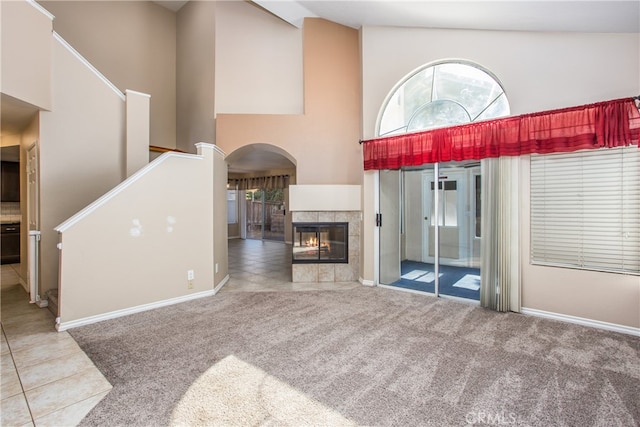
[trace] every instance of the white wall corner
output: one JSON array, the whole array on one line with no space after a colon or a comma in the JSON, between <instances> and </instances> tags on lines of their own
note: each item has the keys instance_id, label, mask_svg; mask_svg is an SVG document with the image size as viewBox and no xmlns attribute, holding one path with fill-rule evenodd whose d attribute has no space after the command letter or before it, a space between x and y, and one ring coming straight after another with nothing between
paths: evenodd
<instances>
[{"instance_id":1,"label":"white wall corner","mask_svg":"<svg viewBox=\"0 0 640 427\"><path fill-rule=\"evenodd\" d=\"M227 282L228 282L230 278L231 277L227 274L221 281L218 285L215 286L214 291L214 295L218 293Z\"/></svg>"}]
</instances>

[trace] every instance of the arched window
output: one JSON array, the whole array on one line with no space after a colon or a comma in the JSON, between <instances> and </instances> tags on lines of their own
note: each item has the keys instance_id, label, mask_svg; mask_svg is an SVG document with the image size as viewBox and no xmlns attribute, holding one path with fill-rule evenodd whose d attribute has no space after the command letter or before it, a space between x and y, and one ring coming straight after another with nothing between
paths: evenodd
<instances>
[{"instance_id":1,"label":"arched window","mask_svg":"<svg viewBox=\"0 0 640 427\"><path fill-rule=\"evenodd\" d=\"M411 74L397 85L391 92L382 110L378 127L378 136L385 136L465 123L506 116L510 113L509 105L502 86L492 74L476 64L458 60L426 65Z\"/></svg>"}]
</instances>

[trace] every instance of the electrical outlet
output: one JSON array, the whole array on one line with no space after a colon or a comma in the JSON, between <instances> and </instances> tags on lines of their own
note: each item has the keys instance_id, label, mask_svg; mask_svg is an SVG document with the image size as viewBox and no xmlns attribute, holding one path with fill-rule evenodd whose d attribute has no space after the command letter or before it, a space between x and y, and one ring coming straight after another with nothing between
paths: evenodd
<instances>
[{"instance_id":1,"label":"electrical outlet","mask_svg":"<svg viewBox=\"0 0 640 427\"><path fill-rule=\"evenodd\" d=\"M218 273L219 269L218 263L215 263L215 273Z\"/></svg>"},{"instance_id":2,"label":"electrical outlet","mask_svg":"<svg viewBox=\"0 0 640 427\"><path fill-rule=\"evenodd\" d=\"M193 289L194 271L195 270L189 270L187 271L188 289Z\"/></svg>"}]
</instances>

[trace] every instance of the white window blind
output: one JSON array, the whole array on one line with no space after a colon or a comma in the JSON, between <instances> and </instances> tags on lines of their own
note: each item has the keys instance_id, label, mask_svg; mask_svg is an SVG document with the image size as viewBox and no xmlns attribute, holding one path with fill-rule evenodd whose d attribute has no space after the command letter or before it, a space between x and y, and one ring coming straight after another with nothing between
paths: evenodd
<instances>
[{"instance_id":1,"label":"white window blind","mask_svg":"<svg viewBox=\"0 0 640 427\"><path fill-rule=\"evenodd\" d=\"M640 274L640 151L636 145L622 148L578 151L578 152L531 156L531 263L593 270Z\"/></svg>"}]
</instances>

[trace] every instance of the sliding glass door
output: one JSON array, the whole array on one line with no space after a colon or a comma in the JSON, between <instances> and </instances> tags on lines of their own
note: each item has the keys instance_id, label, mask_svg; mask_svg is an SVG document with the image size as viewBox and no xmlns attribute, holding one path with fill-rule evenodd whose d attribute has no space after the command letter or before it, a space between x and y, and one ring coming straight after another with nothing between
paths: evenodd
<instances>
[{"instance_id":1,"label":"sliding glass door","mask_svg":"<svg viewBox=\"0 0 640 427\"><path fill-rule=\"evenodd\" d=\"M480 239L481 177L479 164L448 163L411 170L396 171L397 177L392 178L391 172L380 172L380 204L383 217L380 232L380 283L433 294L479 300L480 278Z\"/></svg>"}]
</instances>

